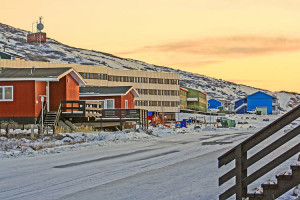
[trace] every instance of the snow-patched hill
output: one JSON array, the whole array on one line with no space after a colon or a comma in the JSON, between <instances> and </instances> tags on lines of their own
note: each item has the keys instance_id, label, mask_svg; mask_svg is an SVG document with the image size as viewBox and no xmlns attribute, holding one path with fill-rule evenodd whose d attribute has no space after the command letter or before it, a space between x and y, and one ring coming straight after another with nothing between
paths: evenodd
<instances>
[{"instance_id":1,"label":"snow-patched hill","mask_svg":"<svg viewBox=\"0 0 300 200\"><path fill-rule=\"evenodd\" d=\"M185 86L201 90L208 94L210 98L215 98L221 100L225 100L229 101L241 98L258 91L263 91L278 97L282 110L289 110L296 105L300 103L300 94L290 93L284 92L276 93L247 86L205 76L161 66L150 64L140 61L131 59L121 58L110 54L97 51L77 48L66 45L52 39L47 38L47 43L42 45L30 44L26 43L26 38L28 31L23 30L0 23L0 44L1 50L9 53L13 53L23 57L27 60L35 61L56 62L62 62L75 64L96 65L104 65L113 68L133 69L142 70L173 72L181 73L181 84Z\"/></svg>"}]
</instances>

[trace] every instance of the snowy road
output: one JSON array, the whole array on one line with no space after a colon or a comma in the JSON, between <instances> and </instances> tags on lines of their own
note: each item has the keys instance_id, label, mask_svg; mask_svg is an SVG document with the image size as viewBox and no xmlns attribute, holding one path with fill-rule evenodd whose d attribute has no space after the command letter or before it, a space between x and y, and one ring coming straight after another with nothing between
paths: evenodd
<instances>
[{"instance_id":1,"label":"snowy road","mask_svg":"<svg viewBox=\"0 0 300 200\"><path fill-rule=\"evenodd\" d=\"M227 131L223 132L210 132L194 134L181 134L168 136L151 140L113 144L106 146L92 146L84 149L34 157L0 160L0 200L19 199L42 200L53 199L106 199L138 200L147 199L199 199L204 200L217 199L220 192L218 188L218 176L223 173L217 167L217 157L224 153L232 147L254 133L250 131L238 132Z\"/></svg>"}]
</instances>

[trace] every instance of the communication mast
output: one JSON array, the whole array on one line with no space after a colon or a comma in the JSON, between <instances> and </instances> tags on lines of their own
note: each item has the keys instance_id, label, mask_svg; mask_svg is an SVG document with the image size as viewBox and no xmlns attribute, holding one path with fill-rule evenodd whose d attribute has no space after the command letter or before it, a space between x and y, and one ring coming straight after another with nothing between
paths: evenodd
<instances>
[{"instance_id":1,"label":"communication mast","mask_svg":"<svg viewBox=\"0 0 300 200\"><path fill-rule=\"evenodd\" d=\"M33 23L32 26L32 33L29 33L27 36L27 42L30 43L39 43L37 44L45 43L46 41L46 33L41 31L44 29L44 24L42 23L42 19L44 18L40 17L39 16L39 21L36 21L36 28L37 30L35 34L33 31Z\"/></svg>"},{"instance_id":2,"label":"communication mast","mask_svg":"<svg viewBox=\"0 0 300 200\"><path fill-rule=\"evenodd\" d=\"M42 32L41 32L44 28L44 26L42 22L42 18L40 15L39 20L40 20L39 24L37 20L37 25L36 26L38 35L36 36L38 36L37 39L38 43L41 44L42 38Z\"/></svg>"}]
</instances>

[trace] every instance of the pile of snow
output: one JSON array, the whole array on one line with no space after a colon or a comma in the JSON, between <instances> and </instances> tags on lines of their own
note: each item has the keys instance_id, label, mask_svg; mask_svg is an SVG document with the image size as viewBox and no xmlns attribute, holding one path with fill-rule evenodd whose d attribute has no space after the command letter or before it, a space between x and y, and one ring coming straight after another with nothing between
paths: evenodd
<instances>
[{"instance_id":1,"label":"pile of snow","mask_svg":"<svg viewBox=\"0 0 300 200\"><path fill-rule=\"evenodd\" d=\"M34 156L40 154L45 154L60 153L61 151L79 149L82 147L85 147L97 144L98 145L105 145L110 142L122 142L139 140L148 139L152 137L142 131L135 132L128 130L123 131L111 132L87 133L72 133L58 134L54 137L45 137L42 139L32 139L20 138L22 139L13 138L9 139L5 137L0 137L0 158L6 158L24 156Z\"/></svg>"},{"instance_id":2,"label":"pile of snow","mask_svg":"<svg viewBox=\"0 0 300 200\"><path fill-rule=\"evenodd\" d=\"M210 124L200 124L195 126L195 124L187 124L187 128L175 128L174 124L170 124L172 128L168 128L161 125L158 127L149 127L149 129L145 131L139 130L136 131L128 130L113 132L104 132L84 133L80 132L76 133L61 133L54 136L56 137L45 137L42 139L25 139L30 137L30 130L11 130L10 139L6 137L0 137L0 158L6 158L24 156L34 156L40 154L45 154L58 153L62 151L69 150L79 149L83 147L87 147L93 145L106 145L110 143L133 141L148 140L155 139L159 137L163 137L174 136L180 134L212 134L227 131L229 134L234 132L248 130L253 131L257 131L272 122L280 116L276 115L257 116L257 115L246 114L244 115L227 115L225 117L236 121L236 127L232 128L226 128ZM300 124L300 120L296 120L284 129L284 132L288 132ZM204 116L189 114L183 114L179 117L182 118L196 117L199 119ZM216 117L209 119L212 123L216 122ZM29 137L22 137L27 134ZM4 135L4 131L2 130L2 135Z\"/></svg>"}]
</instances>

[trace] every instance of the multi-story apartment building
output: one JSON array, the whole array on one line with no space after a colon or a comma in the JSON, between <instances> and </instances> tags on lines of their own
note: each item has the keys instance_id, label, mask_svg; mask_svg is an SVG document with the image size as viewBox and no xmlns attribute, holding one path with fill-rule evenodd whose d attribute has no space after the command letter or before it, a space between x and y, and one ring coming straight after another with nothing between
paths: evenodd
<instances>
[{"instance_id":1,"label":"multi-story apartment building","mask_svg":"<svg viewBox=\"0 0 300 200\"><path fill-rule=\"evenodd\" d=\"M180 111L180 95L179 74L177 73L145 71L138 70L114 69L104 66L99 66L83 65L60 63L14 60L4 60L0 60L0 67L19 68L30 68L34 67L39 68L52 68L71 67L81 74L88 86L132 86L139 92L139 96L135 100L135 108L147 109L148 111L172 113Z\"/></svg>"}]
</instances>

